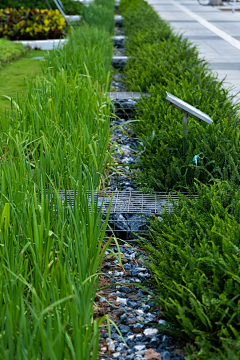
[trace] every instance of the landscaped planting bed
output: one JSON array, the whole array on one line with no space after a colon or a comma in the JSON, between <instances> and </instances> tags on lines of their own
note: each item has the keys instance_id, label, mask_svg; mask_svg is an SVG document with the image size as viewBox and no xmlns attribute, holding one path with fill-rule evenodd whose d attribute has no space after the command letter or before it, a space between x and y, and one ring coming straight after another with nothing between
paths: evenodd
<instances>
[{"instance_id":1,"label":"landscaped planting bed","mask_svg":"<svg viewBox=\"0 0 240 360\"><path fill-rule=\"evenodd\" d=\"M16 44L6 39L0 39L0 67L2 67L2 65L9 63L9 62L18 58L27 52L27 49L21 44Z\"/></svg>"},{"instance_id":2,"label":"landscaped planting bed","mask_svg":"<svg viewBox=\"0 0 240 360\"><path fill-rule=\"evenodd\" d=\"M18 9L22 8L39 9L46 9L47 5L47 4L45 0L0 0L0 9L13 8ZM65 0L61 0L61 2L64 8L65 13L69 15L78 15L80 14L82 9L82 5L79 1ZM56 10L58 9L54 1L52 0L48 0L48 2L51 7L51 9Z\"/></svg>"},{"instance_id":3,"label":"landscaped planting bed","mask_svg":"<svg viewBox=\"0 0 240 360\"><path fill-rule=\"evenodd\" d=\"M124 79L129 91L149 92L150 97L143 97L138 106L136 120L133 129L139 141L140 160L136 180L145 190L171 191L175 190L188 191L198 195L197 199L188 199L182 195L181 201L173 205L173 212L164 211L158 219L150 218L150 235L139 240L149 258L144 264L154 276L155 295L152 301L161 307L166 322L164 331L188 342L188 359L238 359L240 355L239 338L239 214L239 108L223 85L209 69L207 64L199 57L197 49L179 35L175 35L167 23L161 20L152 8L143 0L121 0L120 12L124 17L124 32L126 36L126 48L129 59L124 69ZM188 141L188 150L183 156L182 121L182 113L170 106L166 99L166 90L210 115L213 120L212 127L189 117ZM193 157L200 154L197 167L193 162Z\"/></svg>"},{"instance_id":4,"label":"landscaped planting bed","mask_svg":"<svg viewBox=\"0 0 240 360\"><path fill-rule=\"evenodd\" d=\"M112 43L111 34L103 28L84 26L73 31L61 55L61 50L50 53L45 63L43 75L28 80L27 91L12 101L11 111L1 114L1 141L0 220L1 268L0 272L1 290L1 320L0 359L97 359L100 326L105 317L100 318L94 317L93 303L98 289L99 274L104 254L110 243L103 243L104 233L101 214L93 200L89 200L88 192L100 188L105 181L106 169L110 166L112 149L109 145L110 114L111 110L107 100L107 92L109 88L108 72L110 68ZM67 209L58 195L58 189L72 189L76 194L73 206ZM105 58L105 62L93 62L93 50L100 57ZM79 38L84 34L85 46L80 46Z\"/></svg>"},{"instance_id":5,"label":"landscaped planting bed","mask_svg":"<svg viewBox=\"0 0 240 360\"><path fill-rule=\"evenodd\" d=\"M45 9L41 10L37 9L26 9L22 8L18 9L0 9L0 37L7 37L12 40L31 40L56 39L64 37L66 33L66 22L64 18L58 10L51 10Z\"/></svg>"}]
</instances>

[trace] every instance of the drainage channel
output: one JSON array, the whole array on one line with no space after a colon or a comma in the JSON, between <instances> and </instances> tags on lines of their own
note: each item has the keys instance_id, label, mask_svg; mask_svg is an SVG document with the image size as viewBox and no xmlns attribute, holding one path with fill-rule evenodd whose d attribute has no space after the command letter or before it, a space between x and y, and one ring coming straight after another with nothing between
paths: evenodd
<instances>
[{"instance_id":1,"label":"drainage channel","mask_svg":"<svg viewBox=\"0 0 240 360\"><path fill-rule=\"evenodd\" d=\"M112 286L100 291L96 303L95 311L101 314L107 314L117 325L122 335L120 336L115 327L111 324L111 339L107 329L102 329L100 337L100 360L142 360L146 359L153 360L181 360L185 358L183 351L184 344L173 337L165 334L160 328L167 325L163 313L151 300L151 296L142 288L137 288L135 284L144 282L153 277L144 264L148 259L140 245L136 245L136 235L147 231L146 216L160 216L164 208L171 212L172 206L172 200L178 201L178 194L157 193L151 194L146 194L140 191L134 180L131 170L131 165L137 163L138 155L137 151L138 141L131 129L129 129L127 120L133 119L138 101L144 96L149 96L148 94L134 93L127 92L124 82L124 76L121 72L128 60L124 52L124 33L122 23L119 23L116 32L118 39L113 39L116 50L112 65L119 70L113 77L112 86L109 96L115 108L115 116L112 120L111 126L115 126L111 141L118 143L114 156L117 172L110 174L110 184L106 192L98 192L94 194L95 201L102 210L104 219L109 209L110 201L112 201L110 212L109 226L118 238L126 240L120 247L122 267L117 259L118 249L114 244L107 253L103 265L99 283L99 287ZM112 234L108 228L107 233ZM152 290L146 286L146 290ZM119 283L115 287L114 283Z\"/></svg>"}]
</instances>

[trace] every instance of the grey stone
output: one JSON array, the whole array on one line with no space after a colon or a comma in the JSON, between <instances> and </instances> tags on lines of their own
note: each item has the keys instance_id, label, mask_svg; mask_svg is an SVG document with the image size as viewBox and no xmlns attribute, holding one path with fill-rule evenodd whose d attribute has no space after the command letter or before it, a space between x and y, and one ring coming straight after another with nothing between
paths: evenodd
<instances>
[{"instance_id":1,"label":"grey stone","mask_svg":"<svg viewBox=\"0 0 240 360\"><path fill-rule=\"evenodd\" d=\"M126 355L128 356L124 359L129 360L133 360L135 356L135 354L129 354L131 355Z\"/></svg>"},{"instance_id":2,"label":"grey stone","mask_svg":"<svg viewBox=\"0 0 240 360\"><path fill-rule=\"evenodd\" d=\"M144 314L143 310L139 309L135 311L137 312L136 313L140 316L144 316Z\"/></svg>"},{"instance_id":3,"label":"grey stone","mask_svg":"<svg viewBox=\"0 0 240 360\"><path fill-rule=\"evenodd\" d=\"M138 306L137 302L131 300L127 300L127 304L129 307L134 308Z\"/></svg>"},{"instance_id":4,"label":"grey stone","mask_svg":"<svg viewBox=\"0 0 240 360\"><path fill-rule=\"evenodd\" d=\"M116 350L121 352L127 349L126 345L123 343L119 343L117 348L116 349Z\"/></svg>"},{"instance_id":5,"label":"grey stone","mask_svg":"<svg viewBox=\"0 0 240 360\"><path fill-rule=\"evenodd\" d=\"M128 321L128 316L125 314L124 314L120 316L120 323L122 324L126 324Z\"/></svg>"},{"instance_id":6,"label":"grey stone","mask_svg":"<svg viewBox=\"0 0 240 360\"><path fill-rule=\"evenodd\" d=\"M146 345L138 345L134 346L134 348L135 352L139 351L146 350Z\"/></svg>"},{"instance_id":7,"label":"grey stone","mask_svg":"<svg viewBox=\"0 0 240 360\"><path fill-rule=\"evenodd\" d=\"M131 292L131 288L130 290L127 286L120 286L119 289L120 292L128 293Z\"/></svg>"},{"instance_id":8,"label":"grey stone","mask_svg":"<svg viewBox=\"0 0 240 360\"><path fill-rule=\"evenodd\" d=\"M114 46L118 48L123 48L125 44L125 36L121 35L117 36L116 36L113 38L114 42Z\"/></svg>"},{"instance_id":9,"label":"grey stone","mask_svg":"<svg viewBox=\"0 0 240 360\"><path fill-rule=\"evenodd\" d=\"M157 347L158 347L160 343L160 339L158 337L154 336L155 337L152 337L150 341L150 345L156 348Z\"/></svg>"},{"instance_id":10,"label":"grey stone","mask_svg":"<svg viewBox=\"0 0 240 360\"><path fill-rule=\"evenodd\" d=\"M123 335L128 333L130 331L130 327L126 325L120 324L119 327L119 329Z\"/></svg>"},{"instance_id":11,"label":"grey stone","mask_svg":"<svg viewBox=\"0 0 240 360\"><path fill-rule=\"evenodd\" d=\"M145 304L145 306L144 304L142 308L145 312L146 311L150 310L150 306Z\"/></svg>"},{"instance_id":12,"label":"grey stone","mask_svg":"<svg viewBox=\"0 0 240 360\"><path fill-rule=\"evenodd\" d=\"M120 15L115 15L114 18L116 26L122 27L123 25L123 17Z\"/></svg>"},{"instance_id":13,"label":"grey stone","mask_svg":"<svg viewBox=\"0 0 240 360\"><path fill-rule=\"evenodd\" d=\"M129 56L113 56L112 59L111 65L116 69L122 70L126 64L129 58L127 57Z\"/></svg>"},{"instance_id":14,"label":"grey stone","mask_svg":"<svg viewBox=\"0 0 240 360\"><path fill-rule=\"evenodd\" d=\"M171 356L170 357L170 352L166 351L161 354L162 360L170 360Z\"/></svg>"}]
</instances>

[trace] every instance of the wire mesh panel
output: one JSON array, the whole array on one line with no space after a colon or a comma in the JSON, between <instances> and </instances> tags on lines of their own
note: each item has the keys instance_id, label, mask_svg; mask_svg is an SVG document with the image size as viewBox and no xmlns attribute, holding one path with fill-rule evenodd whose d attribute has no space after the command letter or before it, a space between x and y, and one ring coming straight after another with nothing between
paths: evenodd
<instances>
[{"instance_id":1,"label":"wire mesh panel","mask_svg":"<svg viewBox=\"0 0 240 360\"><path fill-rule=\"evenodd\" d=\"M102 218L104 222L109 211L110 213L107 232L114 231L115 235L123 239L134 239L134 233L143 233L147 231L147 216L160 216L164 208L171 212L173 205L173 201L179 201L179 197L177 193L159 193L148 194L138 191L94 191L92 200L91 192L88 193L89 199L89 209L91 209L91 204L93 200L95 205L97 205L98 210L102 210ZM60 190L59 193L62 203L65 207L77 205L80 208L81 204L78 205L75 202L77 198L74 191L70 190ZM189 198L191 196L186 193L181 193ZM196 198L198 195L192 195L192 198Z\"/></svg>"}]
</instances>

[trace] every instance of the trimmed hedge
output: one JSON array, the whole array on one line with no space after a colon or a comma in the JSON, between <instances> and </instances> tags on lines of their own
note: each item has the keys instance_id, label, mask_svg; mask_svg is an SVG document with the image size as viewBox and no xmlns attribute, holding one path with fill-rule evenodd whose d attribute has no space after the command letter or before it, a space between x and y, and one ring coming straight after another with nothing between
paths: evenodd
<instances>
[{"instance_id":1,"label":"trimmed hedge","mask_svg":"<svg viewBox=\"0 0 240 360\"><path fill-rule=\"evenodd\" d=\"M148 239L141 238L141 242L150 258L151 262L145 264L154 275L156 288L155 302L163 307L165 317L169 322L166 330L185 339L195 342L198 346L197 356L193 354L187 359L227 359L231 360L240 358L240 335L239 331L240 315L240 197L239 186L233 186L226 182L218 182L209 187L202 184L195 185L199 199L187 198L179 195L182 200L174 204L172 213L166 210L158 219L150 220L150 234Z\"/></svg>"},{"instance_id":2,"label":"trimmed hedge","mask_svg":"<svg viewBox=\"0 0 240 360\"><path fill-rule=\"evenodd\" d=\"M127 52L131 57L125 68L125 79L130 91L150 92L151 97L142 100L138 107L137 116L138 121L134 127L135 132L140 140L140 171L137 179L143 186L157 190L164 191L171 189L183 189L188 186L193 186L195 178L207 184L212 178L235 181L240 179L238 171L240 155L239 131L240 119L238 113L239 105L234 104L228 92L217 79L216 75L209 70L206 62L199 58L197 49L187 40L183 39L181 35L175 35L170 28L145 1L122 0L120 8L121 13L124 17L124 29L127 36L126 45ZM198 108L211 116L215 124L211 126L193 119L189 117L188 140L188 150L183 157L182 118L182 113L169 105L165 99L167 91ZM193 157L200 153L204 156L203 160L199 160L197 168L193 163Z\"/></svg>"},{"instance_id":3,"label":"trimmed hedge","mask_svg":"<svg viewBox=\"0 0 240 360\"><path fill-rule=\"evenodd\" d=\"M13 8L17 9L24 8L28 8L45 9L47 8L47 4L45 0L0 0L0 9ZM81 14L82 4L77 1L69 0L61 0L62 4L63 4L65 13L68 15L77 15ZM50 5L53 10L57 10L57 8L53 0L48 0L48 1Z\"/></svg>"},{"instance_id":4,"label":"trimmed hedge","mask_svg":"<svg viewBox=\"0 0 240 360\"><path fill-rule=\"evenodd\" d=\"M187 198L179 194L181 201L174 203L171 213L165 210L159 218L150 219L150 233L148 238L139 239L151 261L145 264L154 275L156 288L154 301L164 309L164 315L168 323L165 328L166 332L177 335L189 342L195 343L196 347L189 351L188 359L203 360L236 360L240 358L240 337L239 333L240 313L240 242L239 135L239 105L233 103L230 93L208 68L207 63L199 58L197 49L180 35L175 35L171 29L144 0L122 0L120 10L125 19L124 24L127 52L131 57L125 68L125 77L129 90L149 92L152 97L143 99L139 104L136 124L133 128L141 142L140 151L140 170L138 174L138 181L147 188L159 190L186 189L198 194L198 199ZM182 120L181 112L171 107L165 99L166 91L170 92L210 115L215 123L211 126L189 118L189 146L187 152L183 157ZM193 163L193 157L199 153L203 154L204 159L199 159L197 168Z\"/></svg>"},{"instance_id":5,"label":"trimmed hedge","mask_svg":"<svg viewBox=\"0 0 240 360\"><path fill-rule=\"evenodd\" d=\"M28 40L35 39L39 40L50 39L56 39L64 37L65 34L66 22L64 18L60 13L59 10L55 10L23 9L18 10L9 8L4 10L0 10L0 37L7 37L12 40Z\"/></svg>"},{"instance_id":6,"label":"trimmed hedge","mask_svg":"<svg viewBox=\"0 0 240 360\"><path fill-rule=\"evenodd\" d=\"M0 69L1 67L1 66L11 61L16 59L22 55L27 52L27 50L20 42L19 44L15 43L12 42L6 39L0 39Z\"/></svg>"}]
</instances>

